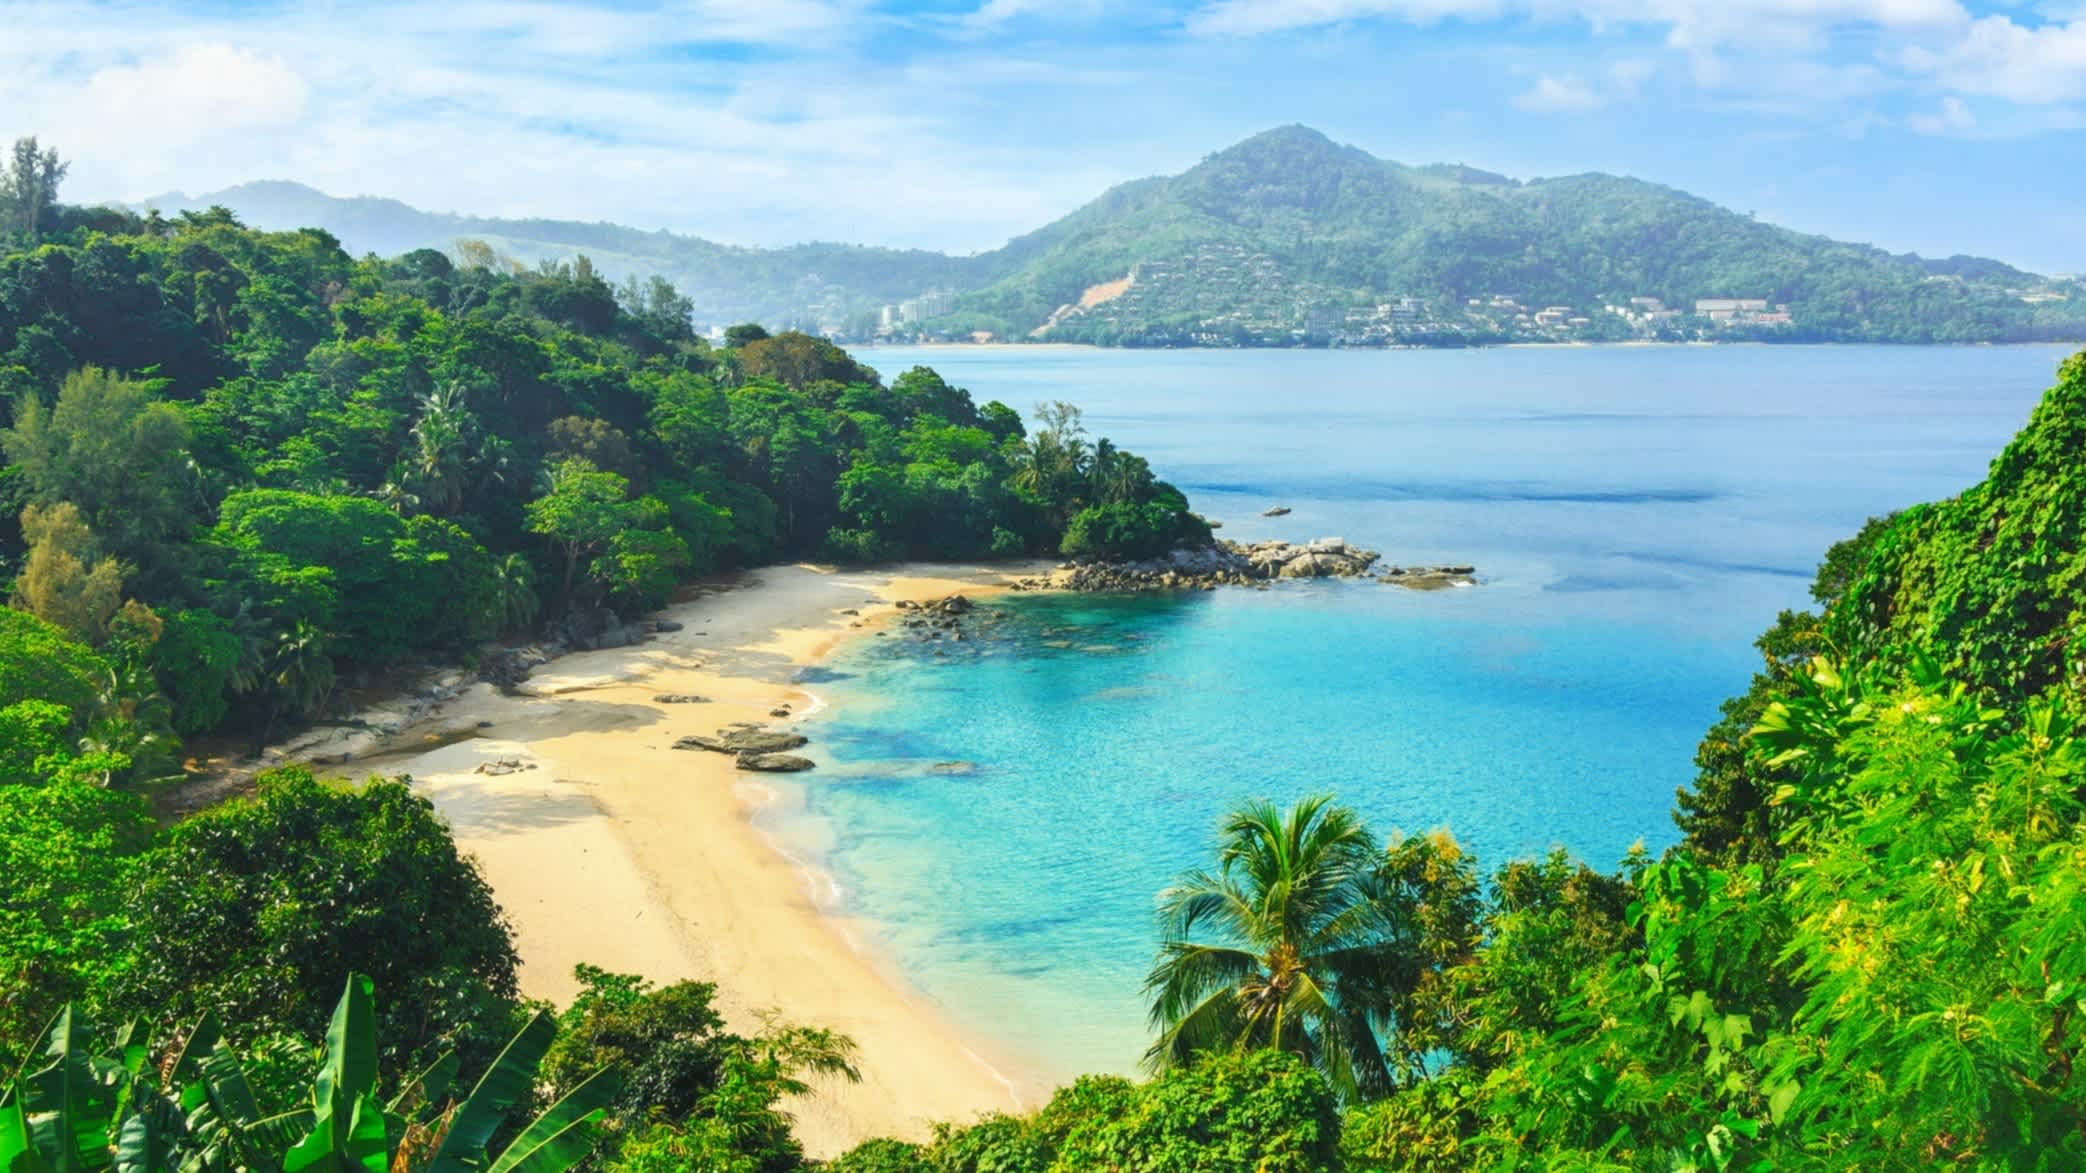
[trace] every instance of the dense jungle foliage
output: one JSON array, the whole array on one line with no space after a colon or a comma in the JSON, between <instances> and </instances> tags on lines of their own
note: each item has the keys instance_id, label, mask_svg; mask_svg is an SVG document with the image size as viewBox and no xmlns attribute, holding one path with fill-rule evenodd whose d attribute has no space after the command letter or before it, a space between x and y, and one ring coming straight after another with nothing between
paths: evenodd
<instances>
[{"instance_id":1,"label":"dense jungle foliage","mask_svg":"<svg viewBox=\"0 0 2086 1173\"><path fill-rule=\"evenodd\" d=\"M452 654L580 608L656 608L684 580L722 568L803 556L853 561L1156 552L1209 533L1142 459L1086 437L1076 409L1049 404L1033 436L1013 408L974 400L924 367L885 382L822 338L740 327L717 349L692 334L686 300L664 281L610 288L585 259L520 272L486 250L353 260L324 232L254 233L220 209L165 219L61 206L50 189L64 168L29 144L29 178L8 181L43 200L0 244L0 557L14 604L89 648L64 688L9 697L63 704L75 736L106 725L103 748L130 757L124 780L148 781L170 771L172 737L230 727L258 734L321 710L339 680L418 654Z\"/></svg>"}]
</instances>

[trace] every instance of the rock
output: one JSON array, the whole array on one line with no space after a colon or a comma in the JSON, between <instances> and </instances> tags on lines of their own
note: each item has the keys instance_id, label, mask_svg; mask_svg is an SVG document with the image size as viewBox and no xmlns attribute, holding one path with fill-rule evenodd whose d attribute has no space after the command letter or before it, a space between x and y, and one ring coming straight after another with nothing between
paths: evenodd
<instances>
[{"instance_id":1,"label":"rock","mask_svg":"<svg viewBox=\"0 0 2086 1173\"><path fill-rule=\"evenodd\" d=\"M644 633L640 627L625 624L613 611L605 607L589 607L571 611L557 624L557 631L572 649L583 651L632 646L640 642Z\"/></svg>"},{"instance_id":2,"label":"rock","mask_svg":"<svg viewBox=\"0 0 2086 1173\"><path fill-rule=\"evenodd\" d=\"M1289 515L1292 511L1290 507L1278 505L1265 509L1262 514L1263 517L1279 517Z\"/></svg>"},{"instance_id":3,"label":"rock","mask_svg":"<svg viewBox=\"0 0 2086 1173\"><path fill-rule=\"evenodd\" d=\"M746 728L728 728L713 736L691 735L680 738L674 744L675 749L700 749L729 754L770 754L797 748L808 744L808 739L799 734Z\"/></svg>"},{"instance_id":4,"label":"rock","mask_svg":"<svg viewBox=\"0 0 2086 1173\"><path fill-rule=\"evenodd\" d=\"M694 704L709 703L711 699L704 696L692 694L661 693L653 697L654 703L663 704Z\"/></svg>"},{"instance_id":5,"label":"rock","mask_svg":"<svg viewBox=\"0 0 2086 1173\"><path fill-rule=\"evenodd\" d=\"M782 706L770 710L769 716L779 718L786 718L791 716L792 712L790 708L786 706Z\"/></svg>"},{"instance_id":6,"label":"rock","mask_svg":"<svg viewBox=\"0 0 2086 1173\"><path fill-rule=\"evenodd\" d=\"M738 756L736 763L739 769L761 772L799 772L815 768L815 763L808 758L782 753L743 753Z\"/></svg>"},{"instance_id":7,"label":"rock","mask_svg":"<svg viewBox=\"0 0 2086 1173\"><path fill-rule=\"evenodd\" d=\"M685 627L681 622L669 620L654 620L651 625L653 631L660 633L670 633L682 631Z\"/></svg>"},{"instance_id":8,"label":"rock","mask_svg":"<svg viewBox=\"0 0 2086 1173\"><path fill-rule=\"evenodd\" d=\"M946 776L971 776L980 772L980 768L976 762L961 760L953 760L934 763L928 767L927 773Z\"/></svg>"},{"instance_id":9,"label":"rock","mask_svg":"<svg viewBox=\"0 0 2086 1173\"><path fill-rule=\"evenodd\" d=\"M535 648L502 648L486 656L480 663L479 678L491 684L504 693L511 693L527 680L533 668L547 662L550 657Z\"/></svg>"},{"instance_id":10,"label":"rock","mask_svg":"<svg viewBox=\"0 0 2086 1173\"><path fill-rule=\"evenodd\" d=\"M505 775L536 768L535 764L517 759L497 759L480 763L473 772L480 775L497 776Z\"/></svg>"},{"instance_id":11,"label":"rock","mask_svg":"<svg viewBox=\"0 0 2086 1173\"><path fill-rule=\"evenodd\" d=\"M1476 585L1474 568L1466 566L1441 566L1437 567L1390 567L1378 581L1388 585L1401 586L1408 589L1427 591Z\"/></svg>"}]
</instances>

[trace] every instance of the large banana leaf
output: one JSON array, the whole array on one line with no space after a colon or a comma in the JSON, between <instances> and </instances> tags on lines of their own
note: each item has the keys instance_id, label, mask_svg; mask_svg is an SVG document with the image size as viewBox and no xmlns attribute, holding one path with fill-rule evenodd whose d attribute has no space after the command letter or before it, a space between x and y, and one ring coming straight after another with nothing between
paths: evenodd
<instances>
[{"instance_id":1,"label":"large banana leaf","mask_svg":"<svg viewBox=\"0 0 2086 1173\"><path fill-rule=\"evenodd\" d=\"M591 1125L619 1090L620 1080L607 1070L595 1073L539 1116L495 1159L486 1173L564 1173L585 1158L592 1149L597 1138Z\"/></svg>"},{"instance_id":2,"label":"large banana leaf","mask_svg":"<svg viewBox=\"0 0 2086 1173\"><path fill-rule=\"evenodd\" d=\"M132 1091L127 1111L123 1114L117 1130L113 1165L114 1173L164 1173L174 1167L176 1151L186 1133L182 1116L173 1104L141 1080Z\"/></svg>"},{"instance_id":3,"label":"large banana leaf","mask_svg":"<svg viewBox=\"0 0 2086 1173\"><path fill-rule=\"evenodd\" d=\"M97 1069L111 1064L96 1064L71 1006L66 1006L49 1027L43 1054L51 1061L22 1081L21 1098L28 1125L30 1142L53 1173L92 1173L108 1167L112 1160L110 1131L116 1099L114 1090Z\"/></svg>"},{"instance_id":4,"label":"large banana leaf","mask_svg":"<svg viewBox=\"0 0 2086 1173\"><path fill-rule=\"evenodd\" d=\"M536 1072L557 1030L549 1014L539 1012L526 1023L479 1081L468 1098L458 1107L441 1145L428 1166L427 1173L465 1173L483 1166L484 1152L506 1111L531 1093Z\"/></svg>"},{"instance_id":5,"label":"large banana leaf","mask_svg":"<svg viewBox=\"0 0 2086 1173\"><path fill-rule=\"evenodd\" d=\"M352 975L327 1032L325 1053L314 1087L313 1125L311 1131L287 1154L283 1162L284 1173L386 1173L390 1164L389 1126L375 1091L378 1074L372 984L365 975Z\"/></svg>"},{"instance_id":6,"label":"large banana leaf","mask_svg":"<svg viewBox=\"0 0 2086 1173\"><path fill-rule=\"evenodd\" d=\"M24 1096L18 1087L0 1090L0 1173L47 1173L41 1156L32 1145L28 1120L23 1105Z\"/></svg>"}]
</instances>

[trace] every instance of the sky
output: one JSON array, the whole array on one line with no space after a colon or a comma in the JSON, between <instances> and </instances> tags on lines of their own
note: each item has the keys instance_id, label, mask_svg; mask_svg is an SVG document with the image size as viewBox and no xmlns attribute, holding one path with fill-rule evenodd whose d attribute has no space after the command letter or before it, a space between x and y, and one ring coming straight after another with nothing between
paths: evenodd
<instances>
[{"instance_id":1,"label":"sky","mask_svg":"<svg viewBox=\"0 0 2086 1173\"><path fill-rule=\"evenodd\" d=\"M660 0L269 3L228 0L0 0L0 135L36 134L71 161L68 201L137 200L177 190L196 195L254 179L294 179L337 195L384 195L435 211L613 221L751 245L833 240L975 252L1042 225L1125 179L1179 171L1251 133L1295 122L1402 163L1463 162L1523 178L1602 170L1666 183L1793 228L1933 255L1986 254L2046 273L2086 269L2086 0L1204 0L1135 4L1103 0Z\"/></svg>"}]
</instances>

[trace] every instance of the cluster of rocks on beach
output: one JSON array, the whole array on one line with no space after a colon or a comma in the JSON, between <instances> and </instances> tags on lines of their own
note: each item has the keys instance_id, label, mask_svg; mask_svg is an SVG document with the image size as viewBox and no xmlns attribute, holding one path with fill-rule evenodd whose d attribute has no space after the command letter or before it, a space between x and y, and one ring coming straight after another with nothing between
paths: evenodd
<instances>
[{"instance_id":1,"label":"cluster of rocks on beach","mask_svg":"<svg viewBox=\"0 0 2086 1173\"><path fill-rule=\"evenodd\" d=\"M610 608L597 606L573 610L546 629L543 640L527 646L501 648L482 659L476 675L504 692L513 692L540 666L568 653L635 646L660 634L682 631L680 622L664 619L624 619Z\"/></svg>"},{"instance_id":2,"label":"cluster of rocks on beach","mask_svg":"<svg viewBox=\"0 0 2086 1173\"><path fill-rule=\"evenodd\" d=\"M1224 585L1264 588L1272 581L1286 579L1375 577L1380 582L1419 590L1475 585L1475 568L1468 566L1379 567L1381 554L1354 546L1339 537L1322 537L1302 544L1276 539L1248 544L1223 540L1204 547L1177 550L1163 557L1129 562L1079 561L1064 563L1048 574L1022 580L1014 585L1015 590L1060 590L1084 592L1213 589Z\"/></svg>"},{"instance_id":3,"label":"cluster of rocks on beach","mask_svg":"<svg viewBox=\"0 0 2086 1173\"><path fill-rule=\"evenodd\" d=\"M760 772L797 772L814 768L815 763L810 759L787 752L807 745L809 739L798 733L768 729L756 723L736 723L719 730L715 735L694 734L682 737L673 744L675 749L709 751L733 756L739 769Z\"/></svg>"}]
</instances>

